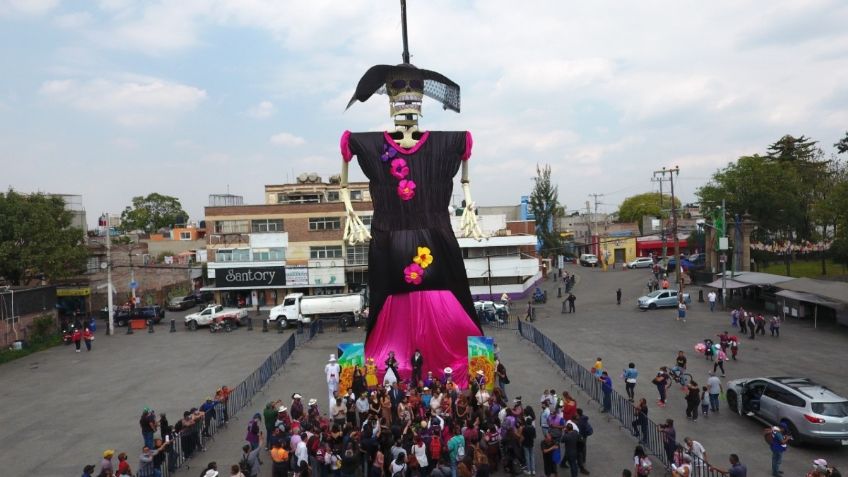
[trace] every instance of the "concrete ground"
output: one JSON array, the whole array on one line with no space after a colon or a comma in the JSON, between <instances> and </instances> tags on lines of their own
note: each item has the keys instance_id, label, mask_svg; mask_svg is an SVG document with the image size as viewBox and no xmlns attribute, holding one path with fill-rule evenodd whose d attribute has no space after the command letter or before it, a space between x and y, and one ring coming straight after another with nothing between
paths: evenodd
<instances>
[{"instance_id":1,"label":"concrete ground","mask_svg":"<svg viewBox=\"0 0 848 477\"><path fill-rule=\"evenodd\" d=\"M243 329L228 333L211 334L204 328L192 333L184 329L180 317L188 312L168 313L162 324L156 326L153 335L141 330L126 336L124 328L118 328L115 336L105 336L103 321L99 322L92 352L75 353L73 345L62 345L0 366L0 401L4 405L0 420L0 467L9 476L37 475L52 476L81 474L84 464L99 464L103 449L126 451L135 470L143 443L138 422L142 409L146 406L167 414L171 423L175 423L184 410L200 405L206 396L211 396L221 385L236 386L288 338L289 334L265 333ZM177 333L168 333L170 316L177 317Z\"/></svg>"},{"instance_id":2,"label":"concrete ground","mask_svg":"<svg viewBox=\"0 0 848 477\"><path fill-rule=\"evenodd\" d=\"M584 366L591 367L597 357L601 357L619 392L624 394L624 381L618 377L630 361L634 362L640 372L635 397L646 397L650 406L649 416L656 422L669 418L674 419L679 441L688 435L706 446L709 460L724 469L729 453L738 453L753 476L770 475L770 452L762 437L763 424L753 419L729 413L726 409L695 422L686 421L684 396L676 386L669 390L668 404L664 410L656 407L657 391L650 381L660 366L673 364L678 350L683 350L689 358L689 370L697 382L704 384L713 365L694 351L694 345L708 336L717 341L716 335L725 330L731 331L729 311L709 312L708 303L698 303L698 287L689 288L693 300L685 323L676 321L677 309L641 311L635 306L637 298L645 294L649 272L645 270L615 270L605 271L569 264L567 270L579 275L574 291L577 314L562 314L555 283L548 281L544 283L550 298L548 304L537 307L537 326ZM769 376L798 376L811 378L843 396L848 396L848 373L845 366L848 361L848 329L834 325L813 329L810 322L791 319L783 324L780 338L758 336L753 341L740 335L739 361L726 363L727 379ZM805 475L815 458L825 458L841 469L848 469L848 447L801 446L790 448L785 454L782 468L787 476ZM616 305L615 293L619 287L623 293L622 305Z\"/></svg>"},{"instance_id":3,"label":"concrete ground","mask_svg":"<svg viewBox=\"0 0 848 477\"><path fill-rule=\"evenodd\" d=\"M172 423L183 410L197 405L220 385L237 385L289 336L242 329L226 335L184 331L176 313L179 332L169 334L167 324L157 326L156 332L105 337L100 330L93 353L75 353L68 345L39 353L0 367L0 394L5 410L0 417L0 466L7 475L78 475L85 463L98 463L104 448L126 451L135 467L142 442L137 422L144 405L169 414ZM706 304L697 303L697 289L686 324L674 321L675 310L638 312L634 300L643 292L647 271L603 271L568 265L579 277L575 291L578 313L562 315L553 282L547 282L550 303L538 307L536 325L576 359L588 367L601 355L614 378L632 360L642 372L636 395L648 397L653 420L674 417L681 441L686 434L705 444L709 459L724 467L728 453L739 453L753 476L768 475L770 455L760 434L763 424L725 411L696 423L686 422L682 395L672 391L667 409L655 408L655 391L648 378L659 366L671 364L678 348L690 355L690 369L697 379L705 379L708 365L691 351L696 342L730 327L727 313L709 313ZM833 328L814 330L807 323L786 322L779 340L768 337L742 341L739 362L727 363L728 378L785 374L808 376L827 385L842 395L848 395L848 381L843 366L848 354L846 330ZM508 389L510 397L519 394L535 405L543 388L569 389L590 417L596 432L589 442L589 468L595 476L619 476L622 468L629 467L635 442L626 431L597 414L597 405L562 378L536 348L509 330L487 330L496 338L512 381ZM319 399L323 409L327 396L322 374L324 363L340 341L362 341L361 330L342 335L335 331L324 334L299 349L249 408L242 411L180 475L196 475L209 460L216 460L222 468L237 461L248 417L270 400L280 398L287 402L293 391ZM848 468L848 453L844 448L790 448L785 457L786 476L805 475L813 458L824 457L843 469ZM622 306L615 305L615 289L621 287L625 295ZM624 383L614 380L620 392ZM267 464L262 475L271 475Z\"/></svg>"}]
</instances>

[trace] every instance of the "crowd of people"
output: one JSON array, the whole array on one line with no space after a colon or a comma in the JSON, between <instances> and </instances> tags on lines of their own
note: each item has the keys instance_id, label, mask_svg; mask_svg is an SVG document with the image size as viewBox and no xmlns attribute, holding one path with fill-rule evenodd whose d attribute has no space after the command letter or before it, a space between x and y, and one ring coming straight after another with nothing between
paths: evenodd
<instances>
[{"instance_id":1,"label":"crowd of people","mask_svg":"<svg viewBox=\"0 0 848 477\"><path fill-rule=\"evenodd\" d=\"M98 466L86 465L83 470L83 477L121 477L126 476L149 477L161 477L163 469L176 470L179 460L191 458L204 449L204 438L210 437L213 422L226 424L229 419L227 408L230 390L226 385L216 390L214 397L209 396L197 407L193 407L183 412L182 418L172 424L165 413L157 414L155 410L149 407L144 408L139 419L139 425L143 444L138 459L138 464L134 467L127 452L116 453L114 449L108 449L103 452L98 473L94 473Z\"/></svg>"}]
</instances>

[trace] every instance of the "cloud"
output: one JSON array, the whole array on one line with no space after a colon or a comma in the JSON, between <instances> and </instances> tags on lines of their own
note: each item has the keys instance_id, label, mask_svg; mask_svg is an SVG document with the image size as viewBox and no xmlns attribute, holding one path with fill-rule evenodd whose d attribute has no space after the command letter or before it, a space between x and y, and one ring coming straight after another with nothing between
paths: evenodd
<instances>
[{"instance_id":1,"label":"cloud","mask_svg":"<svg viewBox=\"0 0 848 477\"><path fill-rule=\"evenodd\" d=\"M131 76L124 75L125 79L119 80L100 78L84 81L72 79L49 80L43 83L39 91L42 96L58 103L67 105L81 111L103 114L126 126L153 124L166 121L176 115L192 110L207 98L207 93L203 90L195 87L155 78Z\"/></svg>"},{"instance_id":2,"label":"cloud","mask_svg":"<svg viewBox=\"0 0 848 477\"><path fill-rule=\"evenodd\" d=\"M272 102L264 100L258 104L250 108L246 113L250 117L257 119L266 119L272 116L276 113L276 108Z\"/></svg>"},{"instance_id":3,"label":"cloud","mask_svg":"<svg viewBox=\"0 0 848 477\"><path fill-rule=\"evenodd\" d=\"M17 13L36 16L45 14L53 10L59 4L59 0L0 0L0 15L7 13Z\"/></svg>"},{"instance_id":4,"label":"cloud","mask_svg":"<svg viewBox=\"0 0 848 477\"><path fill-rule=\"evenodd\" d=\"M282 146L299 146L305 144L305 139L287 132L281 132L272 136L271 136L269 140L271 144Z\"/></svg>"},{"instance_id":5,"label":"cloud","mask_svg":"<svg viewBox=\"0 0 848 477\"><path fill-rule=\"evenodd\" d=\"M90 25L93 21L93 16L87 12L75 12L57 16L54 20L54 23L61 28L68 29L80 29Z\"/></svg>"}]
</instances>

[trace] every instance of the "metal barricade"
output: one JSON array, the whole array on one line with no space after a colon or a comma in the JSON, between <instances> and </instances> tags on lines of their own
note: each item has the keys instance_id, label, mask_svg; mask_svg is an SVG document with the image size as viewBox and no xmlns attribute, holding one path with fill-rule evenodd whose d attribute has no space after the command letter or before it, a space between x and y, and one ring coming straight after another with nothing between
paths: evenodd
<instances>
[{"instance_id":1,"label":"metal barricade","mask_svg":"<svg viewBox=\"0 0 848 477\"><path fill-rule=\"evenodd\" d=\"M207 444L238 412L251 404L254 398L283 366L296 348L314 338L318 331L318 324L314 322L303 327L302 332L293 334L258 367L240 383L232 389L226 402L217 402L212 410L192 425L173 435L171 444L162 452L166 453L164 460L158 469L162 477L170 477L198 452L205 450ZM140 477L155 477L155 472L151 471Z\"/></svg>"},{"instance_id":2,"label":"metal barricade","mask_svg":"<svg viewBox=\"0 0 848 477\"><path fill-rule=\"evenodd\" d=\"M578 386L593 400L599 403L603 403L603 394L600 381L591 371L574 360L569 355L562 351L559 345L545 335L531 324L518 320L518 332L522 337L537 346L574 384ZM666 450L665 439L660 426L646 417L647 428L640 428L640 444L648 454L652 455L668 469L672 463ZM607 417L617 420L621 428L625 428L632 432L632 425L636 416L634 404L613 389L611 396L611 409ZM706 462L696 456L692 456L692 465L691 477L719 477L723 475L718 470L714 469ZM675 442L674 449L685 448Z\"/></svg>"}]
</instances>

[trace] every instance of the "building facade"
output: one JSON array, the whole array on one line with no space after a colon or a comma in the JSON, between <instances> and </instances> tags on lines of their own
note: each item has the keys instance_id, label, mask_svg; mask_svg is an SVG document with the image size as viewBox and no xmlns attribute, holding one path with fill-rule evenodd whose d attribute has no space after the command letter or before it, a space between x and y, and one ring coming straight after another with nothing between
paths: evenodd
<instances>
[{"instance_id":1,"label":"building facade","mask_svg":"<svg viewBox=\"0 0 848 477\"><path fill-rule=\"evenodd\" d=\"M340 185L335 177L326 183L314 175L301 175L296 184L265 185L264 204L209 205L204 212L207 231L207 279L211 282L203 289L215 293L216 302L231 306L270 307L281 303L286 294L296 292L312 295L367 291L368 273L368 244L350 245L343 242L346 215L340 195ZM515 233L511 230L528 224L521 222L507 224L505 214L478 216L481 227L488 238L481 240L459 239L473 296L499 298L504 292L513 297L523 296L541 277L539 261L534 255L536 239L534 234ZM352 205L366 226L370 225L373 210L367 182L349 184ZM459 230L459 216L454 216L452 221L455 232Z\"/></svg>"}]
</instances>

